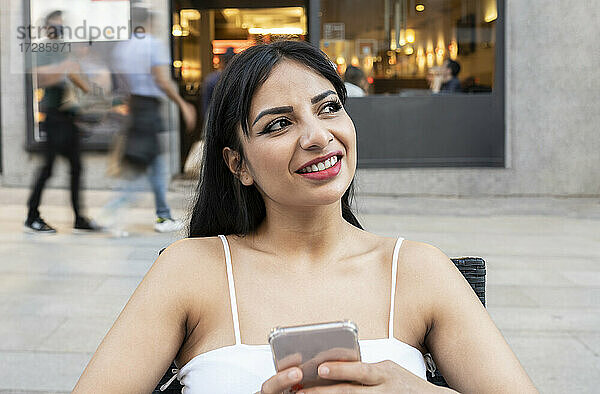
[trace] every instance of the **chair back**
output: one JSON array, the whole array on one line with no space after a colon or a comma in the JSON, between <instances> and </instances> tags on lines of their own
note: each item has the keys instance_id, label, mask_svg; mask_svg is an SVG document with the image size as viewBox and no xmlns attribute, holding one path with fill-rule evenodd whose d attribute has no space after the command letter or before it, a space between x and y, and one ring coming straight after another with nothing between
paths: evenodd
<instances>
[{"instance_id":1,"label":"chair back","mask_svg":"<svg viewBox=\"0 0 600 394\"><path fill-rule=\"evenodd\" d=\"M464 257L462 258L452 258L451 260L464 276L484 306L485 308L485 289L486 273L485 262L482 258L474 257ZM427 371L427 380L432 383L439 386L448 387L448 385L442 375L436 368L434 372Z\"/></svg>"}]
</instances>

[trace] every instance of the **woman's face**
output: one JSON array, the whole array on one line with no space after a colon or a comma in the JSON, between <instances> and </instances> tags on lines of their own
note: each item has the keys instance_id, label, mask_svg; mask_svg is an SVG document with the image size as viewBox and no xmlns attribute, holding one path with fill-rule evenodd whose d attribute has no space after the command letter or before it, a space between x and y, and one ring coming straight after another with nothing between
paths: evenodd
<instances>
[{"instance_id":1,"label":"woman's face","mask_svg":"<svg viewBox=\"0 0 600 394\"><path fill-rule=\"evenodd\" d=\"M332 84L325 78L297 62L285 60L274 67L269 77L255 93L251 103L249 119L249 139L241 138L247 161L243 166L241 180L246 186L254 183L267 203L268 199L284 205L314 206L331 204L340 200L354 177L356 165L356 137L354 124L342 106ZM311 166L311 173L305 172L306 163L319 159L315 167ZM326 161L318 158L335 155Z\"/></svg>"}]
</instances>

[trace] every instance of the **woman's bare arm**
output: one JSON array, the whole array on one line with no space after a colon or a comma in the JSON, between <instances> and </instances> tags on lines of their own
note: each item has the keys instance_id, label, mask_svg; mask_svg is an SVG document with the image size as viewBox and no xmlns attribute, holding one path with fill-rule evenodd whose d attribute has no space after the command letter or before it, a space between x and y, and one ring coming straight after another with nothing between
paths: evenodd
<instances>
[{"instance_id":1,"label":"woman's bare arm","mask_svg":"<svg viewBox=\"0 0 600 394\"><path fill-rule=\"evenodd\" d=\"M437 365L450 387L465 393L537 393L536 388L466 280L448 257L437 248L424 244L420 244L419 251L413 255L411 260L418 263L414 264L423 275L422 286L423 291L420 297L427 300L428 309L429 330L425 344L432 354Z\"/></svg>"},{"instance_id":2,"label":"woman's bare arm","mask_svg":"<svg viewBox=\"0 0 600 394\"><path fill-rule=\"evenodd\" d=\"M186 335L186 320L192 303L191 282L196 280L195 285L199 285L197 276L190 272L190 261L202 260L202 239L180 241L167 248L155 262L135 291L116 321L102 342L75 386L74 393L146 393L151 392L175 357Z\"/></svg>"}]
</instances>

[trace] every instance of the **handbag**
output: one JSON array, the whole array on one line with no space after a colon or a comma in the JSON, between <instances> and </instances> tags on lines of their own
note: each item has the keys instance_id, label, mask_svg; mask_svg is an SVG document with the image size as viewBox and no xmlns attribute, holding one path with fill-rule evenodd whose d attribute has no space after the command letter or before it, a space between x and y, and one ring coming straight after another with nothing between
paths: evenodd
<instances>
[{"instance_id":1,"label":"handbag","mask_svg":"<svg viewBox=\"0 0 600 394\"><path fill-rule=\"evenodd\" d=\"M193 143L185 161L184 168L184 173L190 177L195 178L199 176L201 168L203 152L204 142L202 139Z\"/></svg>"},{"instance_id":2,"label":"handbag","mask_svg":"<svg viewBox=\"0 0 600 394\"><path fill-rule=\"evenodd\" d=\"M112 177L118 177L122 174L123 168L122 162L125 143L125 136L123 133L119 132L114 135L113 139L109 153L106 171L107 176Z\"/></svg>"},{"instance_id":3,"label":"handbag","mask_svg":"<svg viewBox=\"0 0 600 394\"><path fill-rule=\"evenodd\" d=\"M160 152L159 140L155 125L149 124L143 120L139 120L134 122L127 130L125 137L124 152L123 156L124 160L133 165L146 168L155 158Z\"/></svg>"}]
</instances>

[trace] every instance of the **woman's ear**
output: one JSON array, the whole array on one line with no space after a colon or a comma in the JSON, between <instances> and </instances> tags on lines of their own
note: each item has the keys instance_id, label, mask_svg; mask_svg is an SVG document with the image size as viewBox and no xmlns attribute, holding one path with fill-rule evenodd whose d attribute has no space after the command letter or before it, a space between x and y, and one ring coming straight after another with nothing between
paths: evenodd
<instances>
[{"instance_id":1,"label":"woman's ear","mask_svg":"<svg viewBox=\"0 0 600 394\"><path fill-rule=\"evenodd\" d=\"M239 179L242 184L246 186L249 186L253 184L253 179L249 172L245 162L241 162L241 168L238 173L237 168L241 159L240 158L240 154L236 151L228 147L224 147L222 153L226 164L235 177Z\"/></svg>"}]
</instances>

